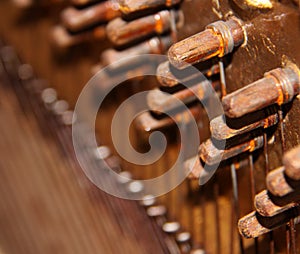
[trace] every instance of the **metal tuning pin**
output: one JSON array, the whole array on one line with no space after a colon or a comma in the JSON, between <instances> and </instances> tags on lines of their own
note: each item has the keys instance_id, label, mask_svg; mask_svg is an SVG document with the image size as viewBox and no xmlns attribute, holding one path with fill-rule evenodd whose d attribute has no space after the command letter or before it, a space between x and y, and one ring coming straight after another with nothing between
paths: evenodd
<instances>
[{"instance_id":1,"label":"metal tuning pin","mask_svg":"<svg viewBox=\"0 0 300 254\"><path fill-rule=\"evenodd\" d=\"M224 97L222 101L224 109L226 115L233 118L240 117L244 115L258 110L273 104L281 105L288 102L292 100L295 95L299 94L300 88L300 72L298 68L293 64L289 64L284 68L278 68L266 73L263 78L228 95Z\"/></svg>"},{"instance_id":2,"label":"metal tuning pin","mask_svg":"<svg viewBox=\"0 0 300 254\"><path fill-rule=\"evenodd\" d=\"M99 0L70 0L70 1L73 5L81 7L82 6L93 4L101 1Z\"/></svg>"},{"instance_id":3,"label":"metal tuning pin","mask_svg":"<svg viewBox=\"0 0 300 254\"><path fill-rule=\"evenodd\" d=\"M76 9L77 8L70 7L66 9L62 12L61 19L64 26L69 30L73 32L77 32L93 26L102 23L109 21L121 15L117 5L112 1L105 1L100 3L99 3L80 10Z\"/></svg>"},{"instance_id":4,"label":"metal tuning pin","mask_svg":"<svg viewBox=\"0 0 300 254\"><path fill-rule=\"evenodd\" d=\"M171 64L177 68L180 69L186 68L189 64L195 64L199 62L204 61L211 58L216 56L221 57L227 54L232 52L234 48L242 44L245 40L245 32L241 21L234 17L233 17L226 21L219 21L209 24L204 31L194 35L188 38L176 43L169 49L168 53L168 57Z\"/></svg>"},{"instance_id":5,"label":"metal tuning pin","mask_svg":"<svg viewBox=\"0 0 300 254\"><path fill-rule=\"evenodd\" d=\"M263 145L263 136L259 136L247 142L246 142L224 150L219 149L216 147L211 139L209 139L205 142L200 145L199 150L199 156L203 161L209 165L212 165L217 163L221 161L229 159L245 152L252 152L262 147Z\"/></svg>"},{"instance_id":6,"label":"metal tuning pin","mask_svg":"<svg viewBox=\"0 0 300 254\"><path fill-rule=\"evenodd\" d=\"M13 3L18 7L23 9L30 8L35 5L48 5L61 3L65 0L46 0L48 1L42 0L12 0Z\"/></svg>"},{"instance_id":7,"label":"metal tuning pin","mask_svg":"<svg viewBox=\"0 0 300 254\"><path fill-rule=\"evenodd\" d=\"M195 156L189 159L184 162L184 169L187 174L189 179L199 179L199 178L201 174L204 170L203 166L201 164L200 160L198 156Z\"/></svg>"},{"instance_id":8,"label":"metal tuning pin","mask_svg":"<svg viewBox=\"0 0 300 254\"><path fill-rule=\"evenodd\" d=\"M298 206L298 203L296 202L290 202L283 205L276 205L272 200L267 190L264 190L255 196L254 205L257 212L261 215L267 217L271 217L279 214L288 210L293 207Z\"/></svg>"},{"instance_id":9,"label":"metal tuning pin","mask_svg":"<svg viewBox=\"0 0 300 254\"><path fill-rule=\"evenodd\" d=\"M177 234L176 235L176 241L180 247L181 253L185 254L190 253L191 247L191 234L188 232L181 232Z\"/></svg>"},{"instance_id":10,"label":"metal tuning pin","mask_svg":"<svg viewBox=\"0 0 300 254\"><path fill-rule=\"evenodd\" d=\"M207 97L207 87L211 86L211 82L205 79L200 83L190 87L171 94L164 92L157 88L149 92L147 98L148 108L149 106L150 110L158 114L165 112L171 111L181 106L183 103L187 104L192 102L196 100L201 100Z\"/></svg>"},{"instance_id":11,"label":"metal tuning pin","mask_svg":"<svg viewBox=\"0 0 300 254\"><path fill-rule=\"evenodd\" d=\"M135 12L142 11L148 9L152 9L160 7L171 7L180 3L182 1L180 0L138 0L140 1L132 0L117 0L120 6L120 10L125 14L129 14Z\"/></svg>"},{"instance_id":12,"label":"metal tuning pin","mask_svg":"<svg viewBox=\"0 0 300 254\"><path fill-rule=\"evenodd\" d=\"M64 49L86 42L88 42L94 40L102 40L106 37L106 33L105 26L100 26L96 27L91 30L82 32L83 33L73 34L71 33L66 29L62 26L56 26L52 29L51 34L53 44L58 48L63 49Z\"/></svg>"},{"instance_id":13,"label":"metal tuning pin","mask_svg":"<svg viewBox=\"0 0 300 254\"><path fill-rule=\"evenodd\" d=\"M96 89L101 91L106 89L110 89L116 85L114 84L119 84L120 80L141 80L145 74L149 73L153 73L156 69L151 65L144 64L139 66L133 70L132 66L128 66L114 65L110 66L103 71L101 77L102 78L101 82L97 82L97 86ZM93 75L95 75L98 71L103 70L104 67L101 65L96 65L92 70ZM118 71L118 75L114 75L116 71Z\"/></svg>"},{"instance_id":14,"label":"metal tuning pin","mask_svg":"<svg viewBox=\"0 0 300 254\"><path fill-rule=\"evenodd\" d=\"M155 205L147 208L146 212L149 217L154 218L155 218L158 225L163 226L166 221L167 208L163 205Z\"/></svg>"},{"instance_id":15,"label":"metal tuning pin","mask_svg":"<svg viewBox=\"0 0 300 254\"><path fill-rule=\"evenodd\" d=\"M22 8L27 8L33 5L34 4L34 0L14 0L12 1L17 7Z\"/></svg>"},{"instance_id":16,"label":"metal tuning pin","mask_svg":"<svg viewBox=\"0 0 300 254\"><path fill-rule=\"evenodd\" d=\"M299 146L287 152L283 157L283 162L284 166L272 171L267 175L266 182L268 190L275 196L283 197L296 191L300 191L300 182L299 175L300 167L299 152L300 146ZM291 185L291 181L293 182Z\"/></svg>"},{"instance_id":17,"label":"metal tuning pin","mask_svg":"<svg viewBox=\"0 0 300 254\"><path fill-rule=\"evenodd\" d=\"M286 153L283 158L283 164L285 168L285 174L290 178L296 181L299 181L300 179L300 146L297 146Z\"/></svg>"},{"instance_id":18,"label":"metal tuning pin","mask_svg":"<svg viewBox=\"0 0 300 254\"><path fill-rule=\"evenodd\" d=\"M171 37L169 36L164 36L162 37L155 37L148 40L137 45L121 51L118 51L114 49L109 49L104 51L101 55L101 63L104 65L110 65L112 64L117 68L119 60L126 57L137 56L143 54L160 54L164 52L169 48L172 43ZM131 63L126 62L126 66L127 65Z\"/></svg>"},{"instance_id":19,"label":"metal tuning pin","mask_svg":"<svg viewBox=\"0 0 300 254\"><path fill-rule=\"evenodd\" d=\"M162 228L164 232L169 234L173 234L177 233L180 229L181 226L180 226L179 222L173 221L171 222L165 222L162 226Z\"/></svg>"},{"instance_id":20,"label":"metal tuning pin","mask_svg":"<svg viewBox=\"0 0 300 254\"><path fill-rule=\"evenodd\" d=\"M284 196L292 193L295 191L293 187L291 187L286 178L285 172L285 168L283 166L272 171L267 175L266 180L267 189L275 196L283 197ZM300 183L299 186L300 188Z\"/></svg>"},{"instance_id":21,"label":"metal tuning pin","mask_svg":"<svg viewBox=\"0 0 300 254\"><path fill-rule=\"evenodd\" d=\"M147 16L131 21L126 21L120 18L117 18L111 21L107 26L107 33L108 37L114 44L119 46L122 45L127 44L131 42L136 41L149 36L157 34L159 35L165 33L171 29L171 22L172 16L168 10L164 10L152 15ZM176 21L182 20L182 12L176 11L174 16Z\"/></svg>"},{"instance_id":22,"label":"metal tuning pin","mask_svg":"<svg viewBox=\"0 0 300 254\"><path fill-rule=\"evenodd\" d=\"M177 113L171 117L165 117L158 119L156 118L148 111L145 112L136 117L135 122L135 126L140 130L148 132L153 132L153 131L169 127L175 124L176 123L188 123L195 119L196 121L200 119L201 115L201 106L199 105L195 105L193 106L192 106L187 110Z\"/></svg>"},{"instance_id":23,"label":"metal tuning pin","mask_svg":"<svg viewBox=\"0 0 300 254\"><path fill-rule=\"evenodd\" d=\"M300 218L299 213L300 215L299 207L295 207L277 215L270 217L265 217L260 215L256 212L253 212L245 216L239 220L238 224L238 228L241 235L246 238L255 238L267 233L287 223L292 219L294 219L294 223L297 224L300 222Z\"/></svg>"},{"instance_id":24,"label":"metal tuning pin","mask_svg":"<svg viewBox=\"0 0 300 254\"><path fill-rule=\"evenodd\" d=\"M180 75L186 75L183 77L178 78L175 73L174 74L170 68L170 64L169 61L167 61L162 63L158 66L156 75L159 82L161 86L168 87L173 87L180 84L181 83L185 84L193 80L202 79L204 74L206 77L210 77L214 75L219 73L219 65L217 64L212 66L208 69L200 72L195 73L191 73L184 71L177 73Z\"/></svg>"},{"instance_id":25,"label":"metal tuning pin","mask_svg":"<svg viewBox=\"0 0 300 254\"><path fill-rule=\"evenodd\" d=\"M256 122L242 127L238 129L234 129L229 127L226 123L226 121L223 115L217 117L212 120L211 119L210 126L211 134L215 139L222 140L228 139L233 137L239 135L252 131L259 128L268 128L277 124L278 122L278 114L273 114L264 119L260 120Z\"/></svg>"}]
</instances>

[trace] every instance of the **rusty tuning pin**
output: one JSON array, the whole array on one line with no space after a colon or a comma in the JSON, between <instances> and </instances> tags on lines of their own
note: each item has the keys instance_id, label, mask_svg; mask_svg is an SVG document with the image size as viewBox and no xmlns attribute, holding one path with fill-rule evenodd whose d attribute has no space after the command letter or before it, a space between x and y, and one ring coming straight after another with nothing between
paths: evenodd
<instances>
[{"instance_id":1,"label":"rusty tuning pin","mask_svg":"<svg viewBox=\"0 0 300 254\"><path fill-rule=\"evenodd\" d=\"M255 238L267 233L287 223L292 219L294 219L294 223L297 224L300 222L300 207L295 207L286 211L271 217L266 217L262 216L256 212L253 212L241 218L238 223L238 228L241 235L246 238Z\"/></svg>"},{"instance_id":2,"label":"rusty tuning pin","mask_svg":"<svg viewBox=\"0 0 300 254\"><path fill-rule=\"evenodd\" d=\"M271 195L282 197L289 194L293 193L295 190L289 183L286 178L285 172L285 168L283 166L272 171L267 175L266 180L267 189L273 194Z\"/></svg>"},{"instance_id":3,"label":"rusty tuning pin","mask_svg":"<svg viewBox=\"0 0 300 254\"><path fill-rule=\"evenodd\" d=\"M242 44L245 40L245 32L241 21L236 18L232 17L227 21L219 21L209 24L204 31L194 35L174 44L168 51L168 56L170 63L179 69L185 68L190 64L195 64L199 62L204 61L211 58L215 56L221 57L227 54L232 52L234 48Z\"/></svg>"},{"instance_id":4,"label":"rusty tuning pin","mask_svg":"<svg viewBox=\"0 0 300 254\"><path fill-rule=\"evenodd\" d=\"M273 104L281 105L288 102L292 100L295 95L299 94L300 88L300 73L298 68L293 64L289 64L284 68L278 68L264 74L264 78L261 79L232 93L225 96L222 101L224 109L226 115L233 118L240 117L244 115L258 110Z\"/></svg>"},{"instance_id":5,"label":"rusty tuning pin","mask_svg":"<svg viewBox=\"0 0 300 254\"><path fill-rule=\"evenodd\" d=\"M111 21L107 26L107 33L108 37L114 44L119 46L122 45L127 44L131 42L136 41L149 36L157 34L163 34L171 29L171 15L168 10L164 10L152 15L147 16L131 21L126 21L120 18L117 18ZM175 15L174 14L176 22L180 23L179 20L182 20L182 12L176 10Z\"/></svg>"},{"instance_id":6,"label":"rusty tuning pin","mask_svg":"<svg viewBox=\"0 0 300 254\"><path fill-rule=\"evenodd\" d=\"M189 81L199 80L197 79L202 79L204 74L206 77L210 77L214 75L219 73L220 69L218 64L213 65L209 68L205 70L195 72L193 69L191 72L187 71L171 70L170 66L169 61L167 61L160 64L157 69L157 79L159 82L161 86L168 87L173 87L181 83L186 84L191 82ZM173 72L175 71L176 73Z\"/></svg>"},{"instance_id":7,"label":"rusty tuning pin","mask_svg":"<svg viewBox=\"0 0 300 254\"><path fill-rule=\"evenodd\" d=\"M252 152L262 147L263 145L263 136L259 136L251 140L240 144L229 148L224 150L218 149L215 145L211 139L209 139L200 145L199 150L199 156L203 161L209 165L212 165L217 163L221 161L229 159L245 152Z\"/></svg>"},{"instance_id":8,"label":"rusty tuning pin","mask_svg":"<svg viewBox=\"0 0 300 254\"><path fill-rule=\"evenodd\" d=\"M42 0L12 0L12 1L17 7L22 8L29 8L35 5L41 5L56 4L61 3L65 0L52 0L48 1Z\"/></svg>"},{"instance_id":9,"label":"rusty tuning pin","mask_svg":"<svg viewBox=\"0 0 300 254\"><path fill-rule=\"evenodd\" d=\"M284 154L283 158L283 162L284 166L272 171L267 175L266 180L266 184L269 191L275 196L282 197L300 190L300 183L299 179L300 163L299 155L300 151L300 146L298 146ZM292 181L294 183L291 183L291 179Z\"/></svg>"},{"instance_id":10,"label":"rusty tuning pin","mask_svg":"<svg viewBox=\"0 0 300 254\"><path fill-rule=\"evenodd\" d=\"M189 179L199 179L204 170L203 166L202 165L198 156L195 156L189 159L184 162L184 169L187 174Z\"/></svg>"},{"instance_id":11,"label":"rusty tuning pin","mask_svg":"<svg viewBox=\"0 0 300 254\"><path fill-rule=\"evenodd\" d=\"M300 179L300 145L290 150L284 155L283 160L283 164L285 168L285 172L288 177L296 181L299 181Z\"/></svg>"},{"instance_id":12,"label":"rusty tuning pin","mask_svg":"<svg viewBox=\"0 0 300 254\"><path fill-rule=\"evenodd\" d=\"M184 110L180 112L175 113L172 117L172 118L167 116L165 117L161 117L157 118L148 111L145 112L140 114L135 120L135 126L140 130L148 132L152 132L161 129L169 127L177 123L188 123L194 120L199 120L201 116L201 106L199 105L192 105L188 110Z\"/></svg>"},{"instance_id":13,"label":"rusty tuning pin","mask_svg":"<svg viewBox=\"0 0 300 254\"><path fill-rule=\"evenodd\" d=\"M104 26L99 26L94 28L90 30L75 34L70 33L65 27L61 26L56 26L52 29L51 33L52 41L54 45L58 48L63 49L86 42L92 41L95 40L103 40L106 36L106 31Z\"/></svg>"},{"instance_id":14,"label":"rusty tuning pin","mask_svg":"<svg viewBox=\"0 0 300 254\"><path fill-rule=\"evenodd\" d=\"M34 0L13 0L13 2L17 7L22 8L27 8L33 5L34 4Z\"/></svg>"},{"instance_id":15,"label":"rusty tuning pin","mask_svg":"<svg viewBox=\"0 0 300 254\"><path fill-rule=\"evenodd\" d=\"M207 87L211 86L211 82L205 79L200 83L195 85L190 87L191 88L186 88L172 94L164 92L159 89L154 89L148 93L147 99L147 103L151 111L152 111L158 114L165 112L171 111L179 107L184 103L187 104L192 102L198 99L199 100L205 99L207 96Z\"/></svg>"},{"instance_id":16,"label":"rusty tuning pin","mask_svg":"<svg viewBox=\"0 0 300 254\"><path fill-rule=\"evenodd\" d=\"M70 1L73 5L81 7L87 5L93 4L101 1L99 0L70 0Z\"/></svg>"},{"instance_id":17,"label":"rusty tuning pin","mask_svg":"<svg viewBox=\"0 0 300 254\"><path fill-rule=\"evenodd\" d=\"M110 66L103 71L102 72L101 78L101 82L97 82L96 90L95 92L99 91L103 91L107 89L112 89L110 88L115 87L116 84L120 84L121 81L128 80L140 80L148 73L152 73L156 70L155 69L152 65L142 64L144 65L141 65L136 68L131 68L134 67L130 65L128 66L114 65ZM104 69L105 68L101 65L96 65L91 70L93 75L94 75L99 71ZM116 76L116 72L117 70L118 74Z\"/></svg>"},{"instance_id":18,"label":"rusty tuning pin","mask_svg":"<svg viewBox=\"0 0 300 254\"><path fill-rule=\"evenodd\" d=\"M69 30L73 32L77 32L93 26L102 23L109 21L121 15L117 5L112 1L105 1L88 7L83 9L78 9L71 7L64 10L61 15L61 19L64 26Z\"/></svg>"},{"instance_id":19,"label":"rusty tuning pin","mask_svg":"<svg viewBox=\"0 0 300 254\"><path fill-rule=\"evenodd\" d=\"M180 3L182 1L180 0L138 0L140 1L132 0L117 0L119 4L120 8L120 9L124 14L128 14L139 11L142 11L146 9L152 9L160 7L171 7Z\"/></svg>"},{"instance_id":20,"label":"rusty tuning pin","mask_svg":"<svg viewBox=\"0 0 300 254\"><path fill-rule=\"evenodd\" d=\"M261 215L267 217L271 217L286 211L291 208L298 206L298 202L286 202L284 203L284 200L281 201L283 204L275 204L273 200L271 199L269 194L267 190L264 190L255 196L254 205L257 212Z\"/></svg>"},{"instance_id":21,"label":"rusty tuning pin","mask_svg":"<svg viewBox=\"0 0 300 254\"><path fill-rule=\"evenodd\" d=\"M114 49L109 49L104 51L101 55L101 62L103 65L107 65L114 64L117 68L118 62L119 60L123 58L128 57L135 56L143 54L160 54L166 51L172 43L171 37L169 36L164 36L160 37L155 37L148 40L137 45L121 51L118 51ZM130 64L131 63L126 63L126 65Z\"/></svg>"},{"instance_id":22,"label":"rusty tuning pin","mask_svg":"<svg viewBox=\"0 0 300 254\"><path fill-rule=\"evenodd\" d=\"M231 128L226 124L226 121L224 116L222 115L217 117L212 120L211 119L210 126L211 134L215 139L222 140L228 139L233 137L239 135L252 131L259 128L268 128L277 124L278 122L278 114L274 114L269 116L268 117L258 121L242 127L237 129Z\"/></svg>"}]
</instances>

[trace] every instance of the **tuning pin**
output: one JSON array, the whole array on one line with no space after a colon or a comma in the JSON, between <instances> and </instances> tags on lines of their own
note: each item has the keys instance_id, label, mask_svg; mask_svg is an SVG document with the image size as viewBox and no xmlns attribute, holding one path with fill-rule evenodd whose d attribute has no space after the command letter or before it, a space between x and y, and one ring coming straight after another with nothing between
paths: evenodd
<instances>
[{"instance_id":1,"label":"tuning pin","mask_svg":"<svg viewBox=\"0 0 300 254\"><path fill-rule=\"evenodd\" d=\"M245 216L239 220L238 224L238 228L241 235L246 238L254 238L258 237L275 229L287 223L292 219L294 219L295 224L298 224L300 221L299 211L299 207L295 207L288 210L272 217L264 217L260 215L256 212L253 212Z\"/></svg>"},{"instance_id":2,"label":"tuning pin","mask_svg":"<svg viewBox=\"0 0 300 254\"><path fill-rule=\"evenodd\" d=\"M214 144L211 139L209 139L205 142L200 145L199 150L199 156L203 161L209 165L212 165L236 156L245 152L252 152L262 147L263 145L263 136L259 136L249 141L224 150L219 150Z\"/></svg>"},{"instance_id":3,"label":"tuning pin","mask_svg":"<svg viewBox=\"0 0 300 254\"><path fill-rule=\"evenodd\" d=\"M240 117L244 115L258 110L273 104L281 105L288 102L292 100L294 96L298 94L300 90L300 83L299 70L294 64L290 64L283 68L278 68L266 73L263 78L232 93L225 96L222 101L224 109L226 115L233 118Z\"/></svg>"},{"instance_id":4,"label":"tuning pin","mask_svg":"<svg viewBox=\"0 0 300 254\"><path fill-rule=\"evenodd\" d=\"M106 31L104 26L100 26L96 27L91 30L82 32L83 33L73 34L69 33L64 27L60 26L55 26L52 30L51 34L53 43L57 48L61 49L65 49L69 47L73 46L86 42L96 40L103 40L106 36Z\"/></svg>"},{"instance_id":5,"label":"tuning pin","mask_svg":"<svg viewBox=\"0 0 300 254\"><path fill-rule=\"evenodd\" d=\"M149 207L155 205L156 201L157 201L155 197L152 195L145 195L140 202L140 204L144 207Z\"/></svg>"},{"instance_id":6,"label":"tuning pin","mask_svg":"<svg viewBox=\"0 0 300 254\"><path fill-rule=\"evenodd\" d=\"M132 182L128 183L127 190L131 193L133 194L140 193L144 190L144 183L143 185L142 181L134 180L136 181L130 181Z\"/></svg>"},{"instance_id":7,"label":"tuning pin","mask_svg":"<svg viewBox=\"0 0 300 254\"><path fill-rule=\"evenodd\" d=\"M135 126L140 130L148 132L153 132L153 131L161 129L166 128L175 124L186 123L186 124L194 120L197 121L201 116L201 107L198 105L194 105L187 110L177 113L171 117L164 117L160 119L156 119L149 111L144 112L137 116L135 120Z\"/></svg>"},{"instance_id":8,"label":"tuning pin","mask_svg":"<svg viewBox=\"0 0 300 254\"><path fill-rule=\"evenodd\" d=\"M180 69L186 68L189 64L195 64L199 62L204 61L211 58L215 56L221 57L227 54L232 52L234 48L242 44L245 40L245 32L242 25L242 22L236 18L232 18L227 21L219 21L209 24L204 31L194 35L188 38L176 43L169 49L168 53L168 57L171 64L177 68Z\"/></svg>"},{"instance_id":9,"label":"tuning pin","mask_svg":"<svg viewBox=\"0 0 300 254\"><path fill-rule=\"evenodd\" d=\"M166 219L167 209L164 205L155 205L147 208L146 212L149 217L154 218L155 218L157 224L161 226L165 223Z\"/></svg>"},{"instance_id":10,"label":"tuning pin","mask_svg":"<svg viewBox=\"0 0 300 254\"><path fill-rule=\"evenodd\" d=\"M123 171L123 172L118 173L117 180L118 183L126 185L124 184L127 184L132 181L132 175L131 173L127 171Z\"/></svg>"},{"instance_id":11,"label":"tuning pin","mask_svg":"<svg viewBox=\"0 0 300 254\"><path fill-rule=\"evenodd\" d=\"M191 247L191 234L188 232L181 232L176 235L176 240L180 248L182 254L189 253L190 253Z\"/></svg>"},{"instance_id":12,"label":"tuning pin","mask_svg":"<svg viewBox=\"0 0 300 254\"><path fill-rule=\"evenodd\" d=\"M187 104L192 102L196 100L201 100L207 97L207 87L211 87L211 82L206 79L205 78L202 82L189 88L187 88L171 94L164 92L158 89L154 89L148 93L147 98L147 103L150 110L158 114L159 114L173 110L179 107L184 103Z\"/></svg>"},{"instance_id":13,"label":"tuning pin","mask_svg":"<svg viewBox=\"0 0 300 254\"><path fill-rule=\"evenodd\" d=\"M180 226L179 222L173 221L175 222L165 222L162 227L163 231L169 234L174 234L178 232L180 228Z\"/></svg>"},{"instance_id":14,"label":"tuning pin","mask_svg":"<svg viewBox=\"0 0 300 254\"><path fill-rule=\"evenodd\" d=\"M180 0L138 0L140 1L132 0L117 0L120 6L120 10L125 14L129 14L135 12L142 11L146 9L152 9L164 6L167 7L171 7L180 3L182 1Z\"/></svg>"},{"instance_id":15,"label":"tuning pin","mask_svg":"<svg viewBox=\"0 0 300 254\"><path fill-rule=\"evenodd\" d=\"M267 189L275 196L283 197L284 196L292 193L295 191L294 187L290 186L286 178L285 171L284 167L281 167L277 169L272 171L267 175L266 180ZM298 185L298 186L300 190L300 182Z\"/></svg>"},{"instance_id":16,"label":"tuning pin","mask_svg":"<svg viewBox=\"0 0 300 254\"><path fill-rule=\"evenodd\" d=\"M101 55L101 63L104 65L109 65L113 64L114 68L118 68L119 60L123 58L127 58L129 57L136 56L144 54L160 54L166 51L172 43L171 37L169 36L164 36L162 37L155 37L130 48L125 50L119 51L112 49L105 50ZM126 63L126 65L130 65L130 63Z\"/></svg>"},{"instance_id":17,"label":"tuning pin","mask_svg":"<svg viewBox=\"0 0 300 254\"><path fill-rule=\"evenodd\" d=\"M36 0L12 0L12 1L17 7L22 8L29 8L35 5L54 4L60 3L64 1L65 0L46 0L48 1L42 0L44 1Z\"/></svg>"},{"instance_id":18,"label":"tuning pin","mask_svg":"<svg viewBox=\"0 0 300 254\"><path fill-rule=\"evenodd\" d=\"M73 5L81 7L82 6L93 4L101 1L99 0L70 0Z\"/></svg>"},{"instance_id":19,"label":"tuning pin","mask_svg":"<svg viewBox=\"0 0 300 254\"><path fill-rule=\"evenodd\" d=\"M41 94L41 98L44 104L48 107L50 107L56 100L57 102L57 93L55 89L51 88L47 88L43 90Z\"/></svg>"},{"instance_id":20,"label":"tuning pin","mask_svg":"<svg viewBox=\"0 0 300 254\"><path fill-rule=\"evenodd\" d=\"M285 174L290 178L296 181L299 181L300 179L300 145L296 147L284 154L283 159L283 164L285 168Z\"/></svg>"},{"instance_id":21,"label":"tuning pin","mask_svg":"<svg viewBox=\"0 0 300 254\"><path fill-rule=\"evenodd\" d=\"M63 100L59 100L55 101L51 106L51 109L54 114L57 115L61 115L69 109L69 105L67 101Z\"/></svg>"},{"instance_id":22,"label":"tuning pin","mask_svg":"<svg viewBox=\"0 0 300 254\"><path fill-rule=\"evenodd\" d=\"M283 162L284 166L272 171L267 175L266 180L267 187L270 192L275 196L283 197L296 191L300 191L299 170L300 172L299 153L299 146L287 152L283 157ZM290 183L292 179L293 183Z\"/></svg>"},{"instance_id":23,"label":"tuning pin","mask_svg":"<svg viewBox=\"0 0 300 254\"><path fill-rule=\"evenodd\" d=\"M193 80L203 79L203 75L207 76L205 77L210 77L214 75L219 73L219 65L217 64L212 66L208 69L196 72L195 71L194 69L190 72L186 70L182 71L174 70L172 71L170 67L169 61L167 61L162 63L158 66L156 75L159 82L161 86L168 87L173 87L181 83L184 84L188 83ZM177 72L174 75L173 71ZM182 77L177 77L177 75L180 76L184 76Z\"/></svg>"},{"instance_id":24,"label":"tuning pin","mask_svg":"<svg viewBox=\"0 0 300 254\"><path fill-rule=\"evenodd\" d=\"M151 206L148 208L147 209L147 215L150 217L162 217L166 215L167 213L167 208L165 206L161 205L157 205L155 206Z\"/></svg>"},{"instance_id":25,"label":"tuning pin","mask_svg":"<svg viewBox=\"0 0 300 254\"><path fill-rule=\"evenodd\" d=\"M69 30L73 32L77 32L101 23L109 21L121 15L120 14L118 7L113 1L105 1L100 3L99 3L83 9L79 10L75 8L69 7L63 11L61 17L63 25Z\"/></svg>"},{"instance_id":26,"label":"tuning pin","mask_svg":"<svg viewBox=\"0 0 300 254\"><path fill-rule=\"evenodd\" d=\"M116 45L123 45L135 41L142 39L142 38L157 34L162 34L170 30L171 26L171 21L170 23L172 17L169 11L164 10L152 15L147 16L128 22L120 18L117 18L111 21L107 26L107 34L109 39ZM182 12L176 10L175 14L175 18L176 22L182 19Z\"/></svg>"},{"instance_id":27,"label":"tuning pin","mask_svg":"<svg viewBox=\"0 0 300 254\"><path fill-rule=\"evenodd\" d=\"M34 0L14 0L12 1L17 7L22 8L27 8L33 5L34 4Z\"/></svg>"},{"instance_id":28,"label":"tuning pin","mask_svg":"<svg viewBox=\"0 0 300 254\"><path fill-rule=\"evenodd\" d=\"M286 211L289 209L298 205L299 204L295 202L291 202L280 206L275 204L270 197L267 190L264 190L255 196L254 204L255 206L256 211L261 215L267 217L271 217Z\"/></svg>"},{"instance_id":29,"label":"tuning pin","mask_svg":"<svg viewBox=\"0 0 300 254\"><path fill-rule=\"evenodd\" d=\"M146 63L144 64L140 64L139 66L125 65L127 66L117 65L112 65L106 68L105 68L101 65L94 66L92 70L93 75L95 75L99 72L101 72L101 76L96 76L96 78L101 77L101 81L100 79L96 84L98 90L102 91L106 89L110 89L114 87L119 84L120 84L120 79L121 81L130 80L141 80L146 75L144 74L153 73L155 70L155 66Z\"/></svg>"},{"instance_id":30,"label":"tuning pin","mask_svg":"<svg viewBox=\"0 0 300 254\"><path fill-rule=\"evenodd\" d=\"M204 170L204 169L200 161L198 156L195 156L189 159L184 162L184 168L186 173L188 173L188 178L191 179L199 179L199 178L201 174Z\"/></svg>"},{"instance_id":31,"label":"tuning pin","mask_svg":"<svg viewBox=\"0 0 300 254\"><path fill-rule=\"evenodd\" d=\"M266 118L256 122L242 127L243 128L236 129L230 128L226 123L225 117L222 115L215 118L210 122L210 129L212 137L219 140L223 140L231 138L235 136L243 134L254 130L260 128L268 128L277 124L278 122L278 114L275 114L271 115Z\"/></svg>"}]
</instances>

